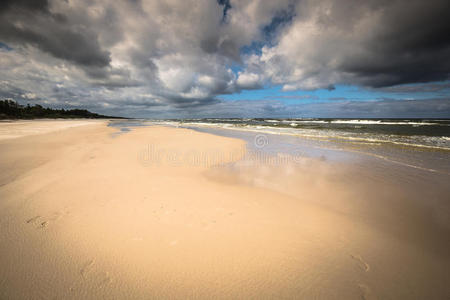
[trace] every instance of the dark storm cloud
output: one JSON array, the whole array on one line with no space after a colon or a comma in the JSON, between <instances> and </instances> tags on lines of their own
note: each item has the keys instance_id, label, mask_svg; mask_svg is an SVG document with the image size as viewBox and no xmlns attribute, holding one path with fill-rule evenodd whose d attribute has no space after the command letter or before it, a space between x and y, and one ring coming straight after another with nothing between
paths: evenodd
<instances>
[{"instance_id":1,"label":"dark storm cloud","mask_svg":"<svg viewBox=\"0 0 450 300\"><path fill-rule=\"evenodd\" d=\"M418 0L378 1L363 1L349 0L335 1L324 0L320 1L298 1L296 15L290 28L282 32L279 45L266 49L268 59L262 61L269 76L278 83L287 84L287 89L312 89L340 83L357 84L369 87L384 87L407 83L428 82L449 79L450 69L450 21L450 2L445 0L422 1ZM279 68L275 65L277 61L284 67Z\"/></svg>"},{"instance_id":2,"label":"dark storm cloud","mask_svg":"<svg viewBox=\"0 0 450 300\"><path fill-rule=\"evenodd\" d=\"M218 3L223 6L223 12L222 21L225 21L226 19L228 10L232 8L231 3L230 5L230 0L217 0Z\"/></svg>"},{"instance_id":3,"label":"dark storm cloud","mask_svg":"<svg viewBox=\"0 0 450 300\"><path fill-rule=\"evenodd\" d=\"M6 82L0 82L0 99L11 99L18 100L22 99L22 95L26 93L27 91L9 84Z\"/></svg>"},{"instance_id":4,"label":"dark storm cloud","mask_svg":"<svg viewBox=\"0 0 450 300\"><path fill-rule=\"evenodd\" d=\"M389 86L406 83L425 82L448 79L450 71L450 37L448 33L450 29L450 1L404 1L389 6L382 11L383 15L380 19L378 25L370 35L370 39L364 42L366 54L355 56L345 61L339 68L344 72L349 72L362 77L363 84L375 87Z\"/></svg>"},{"instance_id":5,"label":"dark storm cloud","mask_svg":"<svg viewBox=\"0 0 450 300\"><path fill-rule=\"evenodd\" d=\"M48 1L38 0L39 1L28 0L10 1L2 2L0 9L0 39L14 44L31 45L57 58L63 59L85 67L107 67L111 61L109 52L102 49L98 41L96 32L81 24L71 23L64 14L50 12Z\"/></svg>"},{"instance_id":6,"label":"dark storm cloud","mask_svg":"<svg viewBox=\"0 0 450 300\"><path fill-rule=\"evenodd\" d=\"M24 10L48 12L48 0L34 0L36 1L30 0L5 0L0 3L0 13L4 13L3 12L14 7L18 9L24 9Z\"/></svg>"},{"instance_id":7,"label":"dark storm cloud","mask_svg":"<svg viewBox=\"0 0 450 300\"><path fill-rule=\"evenodd\" d=\"M443 83L434 83L422 84L406 85L402 85L383 88L382 91L386 92L397 93L427 93L438 92L448 90L450 90L450 82L447 82Z\"/></svg>"},{"instance_id":8,"label":"dark storm cloud","mask_svg":"<svg viewBox=\"0 0 450 300\"><path fill-rule=\"evenodd\" d=\"M228 38L222 39L218 36L213 36L205 39L200 42L200 46L205 53L212 54L219 54L232 59L235 61L240 61L239 45L234 41Z\"/></svg>"}]
</instances>

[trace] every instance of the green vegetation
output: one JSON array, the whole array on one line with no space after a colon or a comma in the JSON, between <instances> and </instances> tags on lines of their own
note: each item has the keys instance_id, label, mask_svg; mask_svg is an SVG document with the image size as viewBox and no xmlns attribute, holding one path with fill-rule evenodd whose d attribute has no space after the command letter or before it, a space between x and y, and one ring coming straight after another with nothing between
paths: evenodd
<instances>
[{"instance_id":1,"label":"green vegetation","mask_svg":"<svg viewBox=\"0 0 450 300\"><path fill-rule=\"evenodd\" d=\"M0 100L0 119L26 119L49 118L88 118L92 119L109 118L121 118L119 117L107 116L94 113L90 112L85 109L69 109L71 110L59 109L45 108L38 104L31 106L30 105L24 106L19 104L15 101L11 100Z\"/></svg>"}]
</instances>

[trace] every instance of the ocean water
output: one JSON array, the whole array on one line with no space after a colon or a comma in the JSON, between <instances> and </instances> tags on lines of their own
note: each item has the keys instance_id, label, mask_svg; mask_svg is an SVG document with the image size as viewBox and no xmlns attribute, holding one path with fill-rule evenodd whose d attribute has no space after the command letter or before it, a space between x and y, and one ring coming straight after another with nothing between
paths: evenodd
<instances>
[{"instance_id":1,"label":"ocean water","mask_svg":"<svg viewBox=\"0 0 450 300\"><path fill-rule=\"evenodd\" d=\"M161 120L162 122L175 123L179 125L209 127L217 127L229 129L235 129L266 133L291 135L309 139L350 142L348 143L386 143L435 149L450 150L450 119L442 120L418 119L187 119L183 120Z\"/></svg>"},{"instance_id":2,"label":"ocean water","mask_svg":"<svg viewBox=\"0 0 450 300\"><path fill-rule=\"evenodd\" d=\"M354 159L360 157L370 157L387 163L414 169L450 175L450 119L303 119L264 119L260 118L248 119L233 118L229 119L206 118L206 119L138 120L114 121L111 126L127 127L161 125L182 127L225 136L240 138L246 140L250 150L268 153L284 153L335 160Z\"/></svg>"}]
</instances>

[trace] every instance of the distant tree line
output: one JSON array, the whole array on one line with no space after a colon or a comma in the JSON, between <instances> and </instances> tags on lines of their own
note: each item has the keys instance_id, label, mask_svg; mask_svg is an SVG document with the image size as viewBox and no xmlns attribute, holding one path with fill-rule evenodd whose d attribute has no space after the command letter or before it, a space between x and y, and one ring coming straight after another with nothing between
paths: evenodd
<instances>
[{"instance_id":1,"label":"distant tree line","mask_svg":"<svg viewBox=\"0 0 450 300\"><path fill-rule=\"evenodd\" d=\"M25 119L48 118L88 118L92 119L103 118L119 118L121 117L106 116L91 112L85 109L69 109L71 110L59 109L45 108L39 104L31 105L29 104L25 106L19 104L15 101L6 99L7 100L0 100L0 119Z\"/></svg>"}]
</instances>

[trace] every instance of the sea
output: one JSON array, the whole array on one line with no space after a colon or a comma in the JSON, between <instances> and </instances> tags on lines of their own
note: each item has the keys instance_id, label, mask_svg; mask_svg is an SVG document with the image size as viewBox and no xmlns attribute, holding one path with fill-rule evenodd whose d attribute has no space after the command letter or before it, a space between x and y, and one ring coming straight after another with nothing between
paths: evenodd
<instances>
[{"instance_id":1,"label":"sea","mask_svg":"<svg viewBox=\"0 0 450 300\"><path fill-rule=\"evenodd\" d=\"M149 126L160 125L187 128L199 131L225 136L246 139L249 150L275 154L280 153L285 153L310 157L316 157L333 161L369 157L386 163L424 171L450 175L450 119L364 119L322 118L212 118L194 119L163 119L159 120L135 119L112 121L111 126L119 127L123 130L138 126Z\"/></svg>"}]
</instances>

